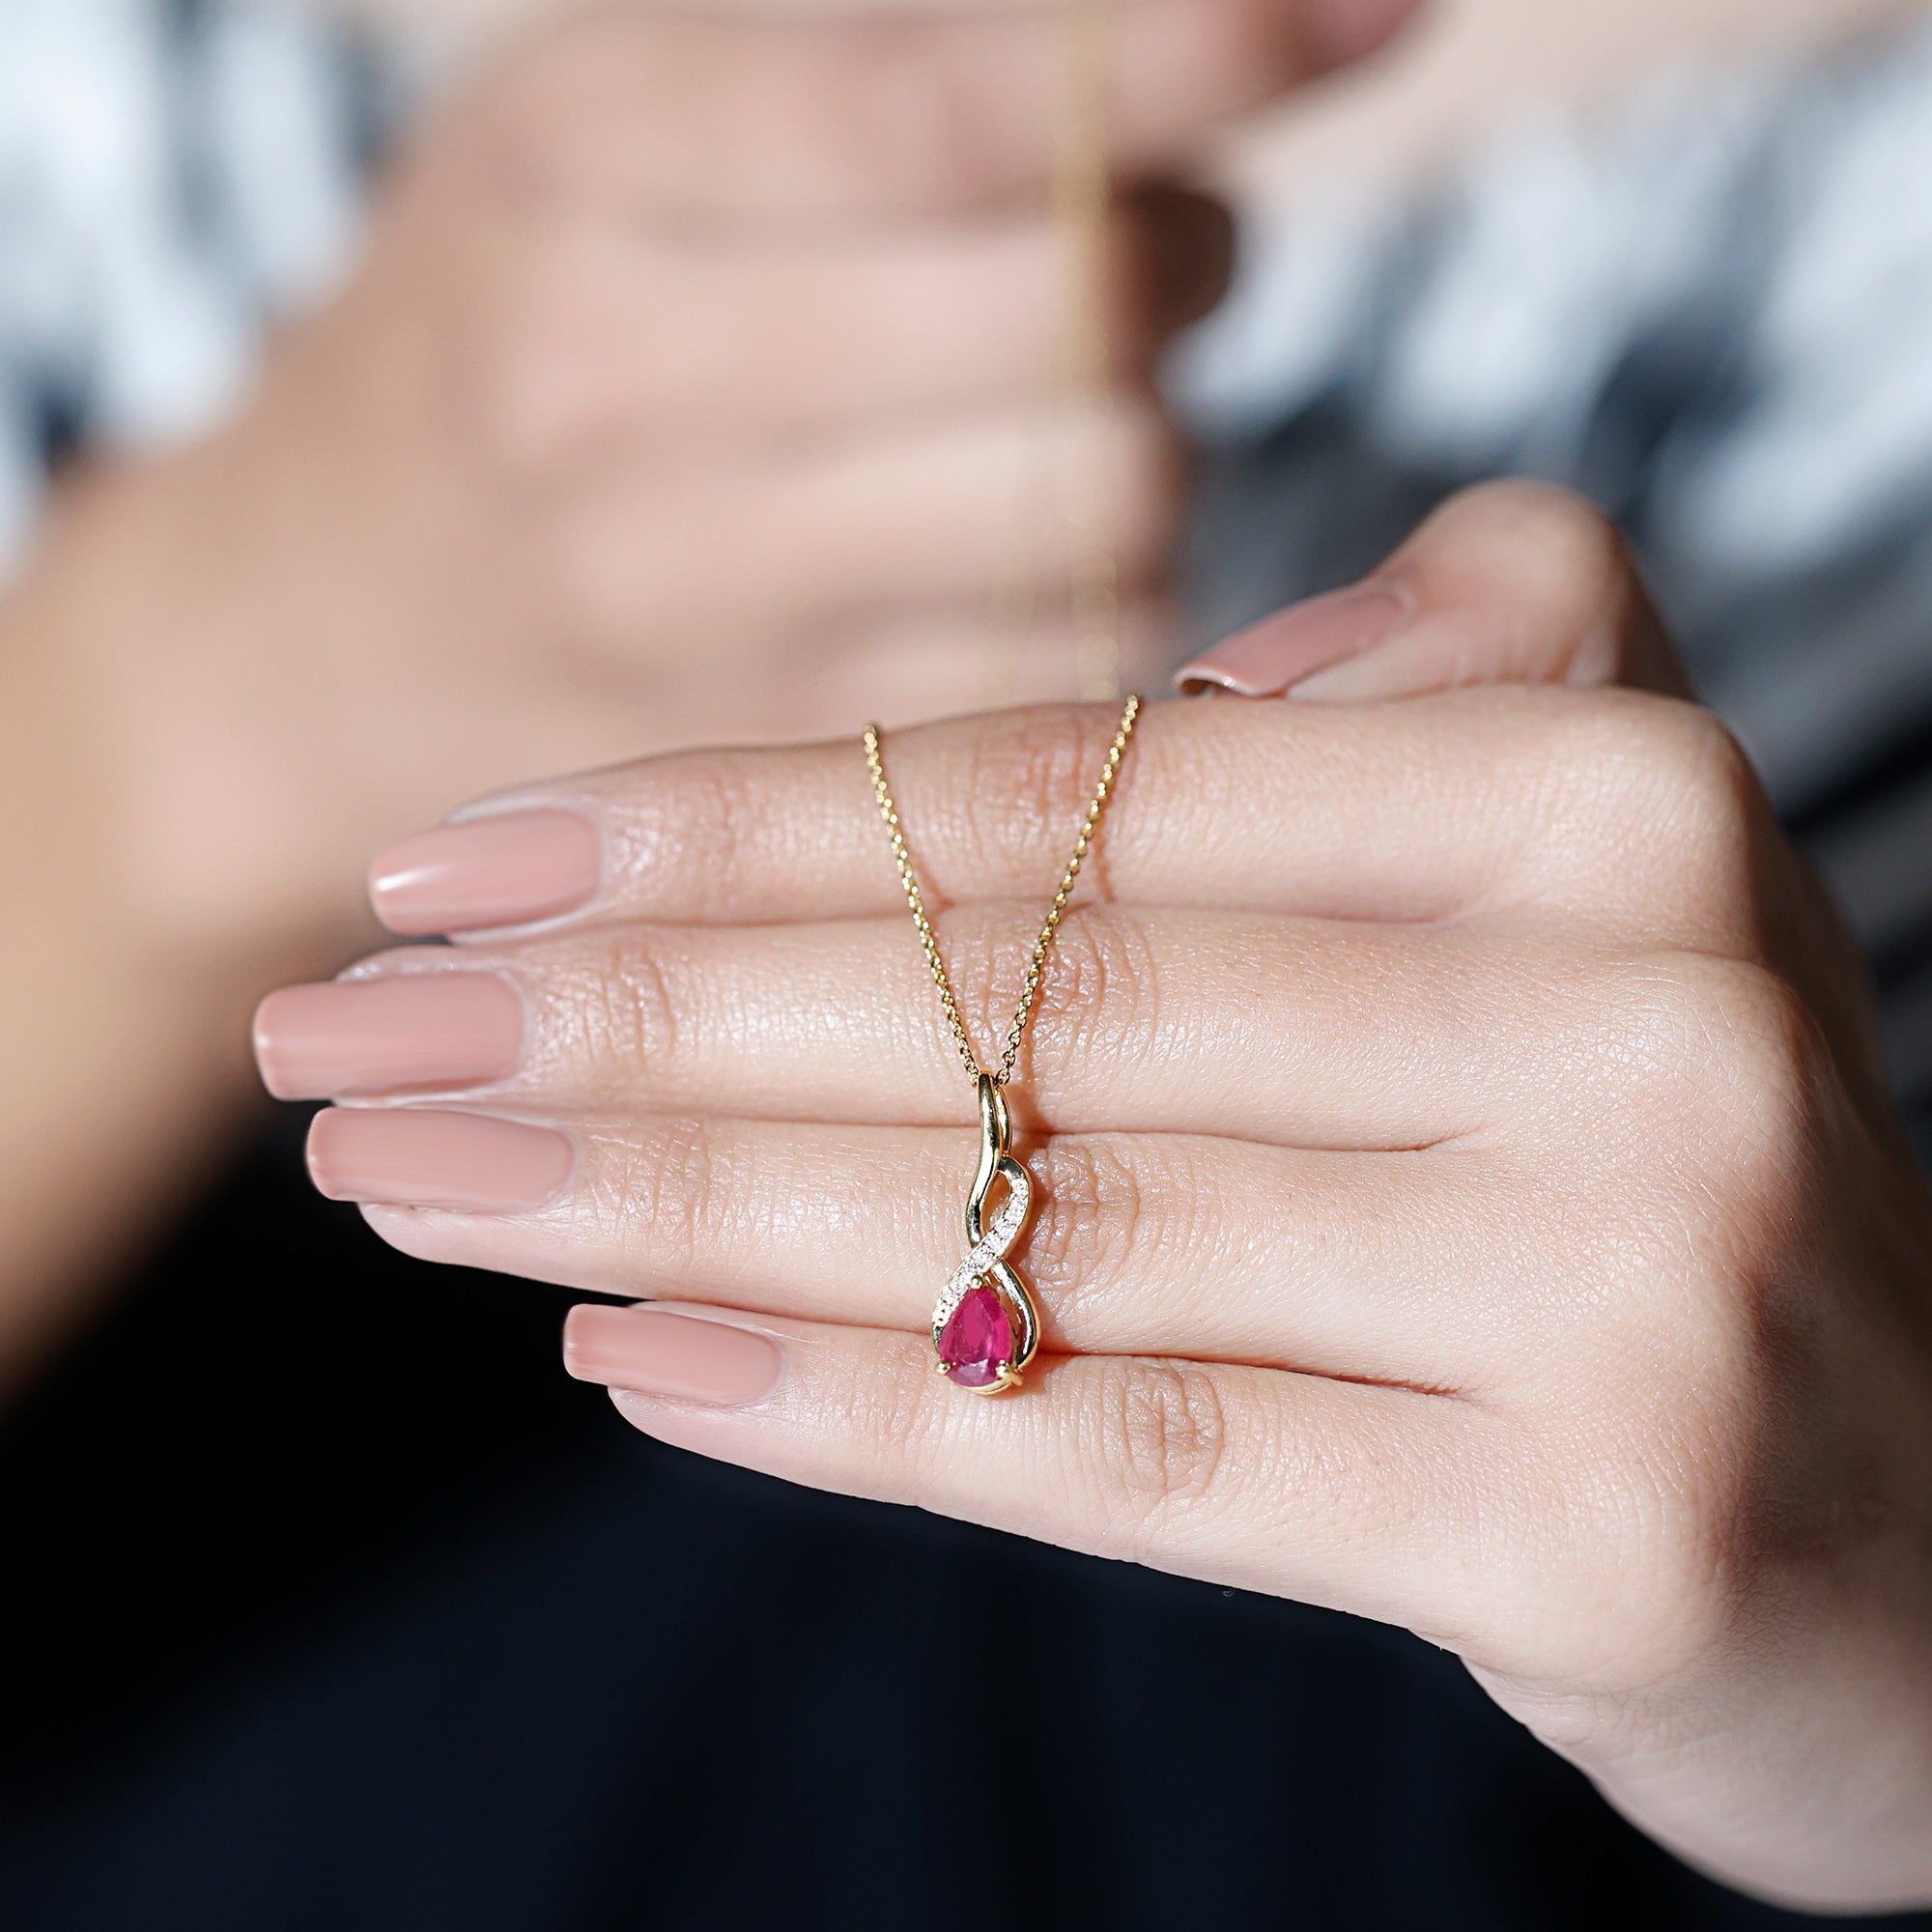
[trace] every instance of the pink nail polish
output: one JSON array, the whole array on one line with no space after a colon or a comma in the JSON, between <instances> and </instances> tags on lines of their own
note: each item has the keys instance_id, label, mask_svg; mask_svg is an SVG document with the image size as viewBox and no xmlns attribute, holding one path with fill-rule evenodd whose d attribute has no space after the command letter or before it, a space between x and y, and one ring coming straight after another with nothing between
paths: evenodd
<instances>
[{"instance_id":1,"label":"pink nail polish","mask_svg":"<svg viewBox=\"0 0 1932 1932\"><path fill-rule=\"evenodd\" d=\"M378 856L370 868L369 893L377 915L390 930L409 935L438 934L529 923L573 911L590 900L602 881L602 841L596 825L576 811L546 809L487 815L440 826L396 843Z\"/></svg>"},{"instance_id":2,"label":"pink nail polish","mask_svg":"<svg viewBox=\"0 0 1932 1932\"><path fill-rule=\"evenodd\" d=\"M1406 602L1396 590L1366 582L1296 604L1223 640L1175 673L1175 689L1184 696L1219 690L1249 697L1285 696L1298 683L1329 666L1372 650L1386 638L1406 611Z\"/></svg>"},{"instance_id":3,"label":"pink nail polish","mask_svg":"<svg viewBox=\"0 0 1932 1932\"><path fill-rule=\"evenodd\" d=\"M299 1099L473 1086L504 1077L518 1067L524 1051L525 1015L522 998L510 980L496 973L440 971L287 987L265 998L255 1014L254 1046L264 1083L277 1098Z\"/></svg>"},{"instance_id":4,"label":"pink nail polish","mask_svg":"<svg viewBox=\"0 0 1932 1932\"><path fill-rule=\"evenodd\" d=\"M724 1321L657 1308L581 1304L570 1312L564 1333L564 1366L577 1378L617 1388L684 1399L723 1406L740 1406L758 1401L774 1388L782 1368L781 1350L770 1337Z\"/></svg>"},{"instance_id":5,"label":"pink nail polish","mask_svg":"<svg viewBox=\"0 0 1932 1932\"><path fill-rule=\"evenodd\" d=\"M308 1167L318 1190L331 1199L495 1213L527 1212L547 1205L565 1187L574 1167L574 1147L564 1135L547 1128L485 1116L414 1109L336 1109L317 1115L308 1139Z\"/></svg>"}]
</instances>

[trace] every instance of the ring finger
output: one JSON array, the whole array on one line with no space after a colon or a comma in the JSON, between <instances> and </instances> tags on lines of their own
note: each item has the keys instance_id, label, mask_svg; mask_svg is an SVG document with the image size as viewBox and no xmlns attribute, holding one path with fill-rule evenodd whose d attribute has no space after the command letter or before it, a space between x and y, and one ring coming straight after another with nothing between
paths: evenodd
<instances>
[{"instance_id":1,"label":"ring finger","mask_svg":"<svg viewBox=\"0 0 1932 1932\"><path fill-rule=\"evenodd\" d=\"M511 1272L590 1291L716 1303L777 1315L918 1332L965 1249L959 1215L974 1156L971 1134L944 1129L808 1126L736 1120L672 1118L558 1127L417 1108L352 1108L322 1113L310 1137L310 1168L325 1194L368 1203L371 1225L394 1245L424 1260ZM1387 1156L1289 1151L1209 1137L1061 1136L1030 1154L1036 1207L1016 1257L1037 1295L1048 1352L1157 1354L1310 1370L1360 1379L1466 1390L1494 1365L1501 1334L1519 1334L1531 1295L1514 1295L1483 1254L1500 1182L1493 1157L1472 1151ZM1445 1278L1485 1280L1484 1297L1443 1295Z\"/></svg>"}]
</instances>

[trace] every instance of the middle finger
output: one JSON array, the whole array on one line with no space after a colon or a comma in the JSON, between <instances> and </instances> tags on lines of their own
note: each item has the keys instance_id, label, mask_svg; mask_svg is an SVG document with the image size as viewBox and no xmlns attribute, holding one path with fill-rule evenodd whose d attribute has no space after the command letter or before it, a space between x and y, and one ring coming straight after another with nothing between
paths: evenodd
<instances>
[{"instance_id":1,"label":"middle finger","mask_svg":"<svg viewBox=\"0 0 1932 1932\"><path fill-rule=\"evenodd\" d=\"M494 947L404 950L370 960L343 982L282 990L263 1004L256 1033L265 1077L282 1098L463 1091L513 1108L622 1119L642 1111L902 1125L950 1125L970 1118L971 1089L910 925L903 917L777 927L609 927ZM1518 926L1412 927L1097 905L1069 915L1048 965L1016 1090L1021 1124L1053 1130L1217 1133L1312 1149L1411 1150L1477 1132L1495 1122L1531 1061L1511 1048L1550 997L1555 965ZM983 1045L1003 1035L1035 932L1033 909L986 903L953 910L937 923L969 1027Z\"/></svg>"}]
</instances>

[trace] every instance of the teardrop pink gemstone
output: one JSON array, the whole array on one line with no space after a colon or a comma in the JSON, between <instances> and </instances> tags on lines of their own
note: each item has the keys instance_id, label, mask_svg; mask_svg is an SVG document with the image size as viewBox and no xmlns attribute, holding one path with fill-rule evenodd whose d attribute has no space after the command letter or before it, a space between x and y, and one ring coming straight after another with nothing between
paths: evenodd
<instances>
[{"instance_id":1,"label":"teardrop pink gemstone","mask_svg":"<svg viewBox=\"0 0 1932 1932\"><path fill-rule=\"evenodd\" d=\"M1015 1346L1010 1321L999 1296L991 1287L982 1285L965 1293L940 1334L939 1354L949 1378L961 1387L987 1387L999 1381L1001 1369L1012 1363Z\"/></svg>"}]
</instances>

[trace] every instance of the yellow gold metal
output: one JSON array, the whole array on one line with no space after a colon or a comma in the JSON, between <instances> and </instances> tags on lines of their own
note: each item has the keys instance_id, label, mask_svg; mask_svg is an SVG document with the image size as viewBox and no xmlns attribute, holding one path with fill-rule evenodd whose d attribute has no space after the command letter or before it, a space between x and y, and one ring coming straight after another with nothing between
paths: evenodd
<instances>
[{"instance_id":1,"label":"yellow gold metal","mask_svg":"<svg viewBox=\"0 0 1932 1932\"><path fill-rule=\"evenodd\" d=\"M976 1082L982 1137L980 1159L963 1216L970 1252L942 1291L933 1312L931 1330L935 1351L940 1350L944 1330L963 1296L980 1285L992 1289L1003 1304L1014 1338L1013 1358L999 1365L996 1381L980 1387L964 1383L974 1394L992 1395L1020 1384L1022 1372L1037 1350L1039 1328L1037 1311L1026 1283L1006 1258L1023 1232L1033 1194L1031 1175L1009 1154L1010 1122L1005 1096L992 1075L981 1072ZM1004 1181L1007 1195L989 1223L984 1210L995 1180ZM942 1359L937 1367L943 1375L948 1367Z\"/></svg>"},{"instance_id":2,"label":"yellow gold metal","mask_svg":"<svg viewBox=\"0 0 1932 1932\"><path fill-rule=\"evenodd\" d=\"M1107 807L1144 701L1138 693L1127 698L1079 833L1031 952L1018 1006L1006 1034L997 1065L989 1074L980 1062L948 974L884 767L881 733L877 724L867 724L864 736L865 753L878 808L887 828L896 867L945 1017L969 1079L990 1078L996 1090L1010 1082L1055 938Z\"/></svg>"},{"instance_id":3,"label":"yellow gold metal","mask_svg":"<svg viewBox=\"0 0 1932 1932\"><path fill-rule=\"evenodd\" d=\"M1004 1089L1011 1079L1051 952L1084 862L1091 851L1143 705L1136 694L1125 704L1073 847L1031 952L1020 1000L1007 1033L997 1066L990 1071L980 1063L947 971L884 768L881 735L876 724L865 730L865 752L879 810L889 834L895 861L944 1014L963 1065L975 1084L981 1132L980 1159L964 1213L969 1254L943 1290L933 1312L931 1330L935 1351L941 1351L944 1330L966 1294L983 1285L998 1294L1014 1336L1014 1359L999 1366L997 1380L972 1392L990 1395L1016 1386L1038 1343L1038 1315L1027 1285L1006 1258L1023 1231L1034 1192L1030 1174L1010 1153L1010 1121ZM989 1220L985 1206L996 1181L1004 1182L1007 1193ZM949 1373L942 1355L935 1372Z\"/></svg>"}]
</instances>

